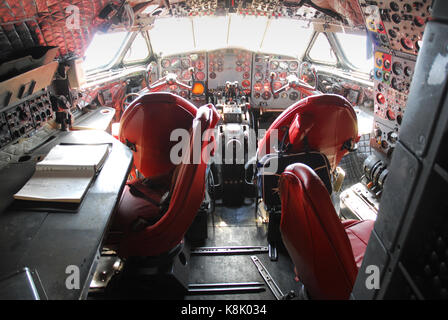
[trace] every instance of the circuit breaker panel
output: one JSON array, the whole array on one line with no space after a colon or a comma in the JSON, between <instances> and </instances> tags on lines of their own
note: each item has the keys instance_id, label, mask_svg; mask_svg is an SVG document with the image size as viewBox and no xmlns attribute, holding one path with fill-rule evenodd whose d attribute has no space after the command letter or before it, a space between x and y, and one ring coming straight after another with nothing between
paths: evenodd
<instances>
[{"instance_id":1,"label":"circuit breaker panel","mask_svg":"<svg viewBox=\"0 0 448 320\"><path fill-rule=\"evenodd\" d=\"M375 91L374 102L374 122L373 133L371 137L371 146L389 159L395 147L399 134L402 121L405 113L408 96L417 57L422 41L425 26L431 15L432 0L423 0L419 1L409 0L384 0L380 1L358 0L364 16L368 34L374 45L374 87Z\"/></svg>"}]
</instances>

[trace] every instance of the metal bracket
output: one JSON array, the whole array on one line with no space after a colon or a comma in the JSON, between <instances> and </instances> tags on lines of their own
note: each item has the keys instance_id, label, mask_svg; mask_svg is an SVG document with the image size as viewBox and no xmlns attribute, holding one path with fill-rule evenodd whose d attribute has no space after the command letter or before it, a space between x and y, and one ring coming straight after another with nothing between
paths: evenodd
<instances>
[{"instance_id":1,"label":"metal bracket","mask_svg":"<svg viewBox=\"0 0 448 320\"><path fill-rule=\"evenodd\" d=\"M227 247L200 247L192 248L190 253L198 255L210 255L208 254L217 255L247 254L250 253L264 253L268 252L268 247L264 246L231 246Z\"/></svg>"},{"instance_id":2,"label":"metal bracket","mask_svg":"<svg viewBox=\"0 0 448 320\"><path fill-rule=\"evenodd\" d=\"M262 263L258 258L257 256L251 256L252 261L253 261L264 280L277 300L281 300L282 299L284 295L283 293L269 273L265 267Z\"/></svg>"},{"instance_id":3,"label":"metal bracket","mask_svg":"<svg viewBox=\"0 0 448 320\"><path fill-rule=\"evenodd\" d=\"M264 284L260 282L246 282L242 283L220 283L198 284L188 284L188 294L217 294L244 293L265 291Z\"/></svg>"}]
</instances>

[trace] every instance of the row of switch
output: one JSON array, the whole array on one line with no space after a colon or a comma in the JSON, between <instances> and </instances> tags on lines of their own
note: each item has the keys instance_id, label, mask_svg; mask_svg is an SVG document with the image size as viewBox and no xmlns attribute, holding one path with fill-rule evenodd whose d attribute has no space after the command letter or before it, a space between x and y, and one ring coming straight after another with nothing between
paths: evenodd
<instances>
[{"instance_id":1,"label":"row of switch","mask_svg":"<svg viewBox=\"0 0 448 320\"><path fill-rule=\"evenodd\" d=\"M1 113L0 114L0 148L44 125L49 120L53 119L54 114L48 93L44 92L43 94L35 98L30 99Z\"/></svg>"}]
</instances>

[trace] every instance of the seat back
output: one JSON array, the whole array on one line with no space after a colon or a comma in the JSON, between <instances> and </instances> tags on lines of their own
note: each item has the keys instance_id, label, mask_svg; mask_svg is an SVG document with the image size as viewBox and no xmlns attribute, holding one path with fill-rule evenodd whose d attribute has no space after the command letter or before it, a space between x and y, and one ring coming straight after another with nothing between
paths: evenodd
<instances>
[{"instance_id":1,"label":"seat back","mask_svg":"<svg viewBox=\"0 0 448 320\"><path fill-rule=\"evenodd\" d=\"M258 163L259 168L257 171L257 180L259 195L263 200L268 209L273 208L280 207L281 203L278 191L278 182L280 175L288 165L295 163L303 163L312 168L323 182L327 189L330 195L332 191L330 167L328 160L324 154L317 152L306 152L308 153L287 154L285 155L276 153L265 155Z\"/></svg>"},{"instance_id":2,"label":"seat back","mask_svg":"<svg viewBox=\"0 0 448 320\"><path fill-rule=\"evenodd\" d=\"M183 129L190 130L193 120L196 115L197 109L194 105L181 97L166 92L152 93L145 94L133 101L123 114L120 123L119 140L133 149L134 163L137 169L147 178L169 174L173 170L175 166L170 159L170 150L178 141L170 141L171 132L176 129Z\"/></svg>"},{"instance_id":3,"label":"seat back","mask_svg":"<svg viewBox=\"0 0 448 320\"><path fill-rule=\"evenodd\" d=\"M278 130L278 144L284 143L289 145L288 153L297 153L307 151L317 151L326 155L331 166L332 172L336 168L343 156L348 153L349 147L344 147L353 145L359 140L356 114L349 101L340 95L328 94L309 96L299 101L288 108L274 121L267 131L265 135L258 145L258 159L267 154L277 151L271 147L271 136L274 129Z\"/></svg>"},{"instance_id":4,"label":"seat back","mask_svg":"<svg viewBox=\"0 0 448 320\"><path fill-rule=\"evenodd\" d=\"M350 242L333 206L329 195L323 183L312 169L303 164L291 164L281 175L279 184L282 206L282 212L280 226L282 238L296 268L297 275L307 290L309 295L313 299L347 299L351 293L357 274L357 269Z\"/></svg>"},{"instance_id":5,"label":"seat back","mask_svg":"<svg viewBox=\"0 0 448 320\"><path fill-rule=\"evenodd\" d=\"M188 150L183 154L182 163L178 165L176 179L172 188L171 199L167 211L161 219L153 225L146 227L144 230L130 234L120 245L120 252L122 256L155 256L167 252L180 243L193 220L204 198L207 163L210 157L214 144L214 134L213 129L218 121L219 116L213 105L209 105L200 107L193 122Z\"/></svg>"}]
</instances>

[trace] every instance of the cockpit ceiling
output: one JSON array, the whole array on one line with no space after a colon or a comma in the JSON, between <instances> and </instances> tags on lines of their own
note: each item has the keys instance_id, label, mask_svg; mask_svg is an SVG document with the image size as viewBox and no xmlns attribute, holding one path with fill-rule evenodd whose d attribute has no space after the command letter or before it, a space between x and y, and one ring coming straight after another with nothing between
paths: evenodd
<instances>
[{"instance_id":1,"label":"cockpit ceiling","mask_svg":"<svg viewBox=\"0 0 448 320\"><path fill-rule=\"evenodd\" d=\"M68 0L64 1L48 0L5 0L0 3L0 59L3 59L13 52L36 46L58 46L60 55L65 56L71 53L82 54L87 47L97 26L101 23L98 17L99 13L109 1L105 0ZM78 28L72 28L71 24L67 23L67 19L73 14L74 7L79 9L80 24Z\"/></svg>"},{"instance_id":2,"label":"cockpit ceiling","mask_svg":"<svg viewBox=\"0 0 448 320\"><path fill-rule=\"evenodd\" d=\"M64 57L71 55L83 56L86 49L96 31L118 29L129 26L129 19L132 23L134 28L150 28L156 17L163 16L222 15L232 13L247 15L261 15L274 18L279 17L316 21L326 24L333 24L364 28L363 19L359 5L357 0L294 0L290 1L270 0L235 0L231 1L217 0L213 1L199 0L164 0L148 1L140 0L127 2L102 0L3 0L0 4L0 60L4 60L10 56L14 57L13 52L24 50L36 46L59 46L59 56ZM134 17L126 20L123 13L118 19L113 16L114 12L105 10L109 13L105 19L98 17L102 10L111 6L116 9L128 8L127 13ZM75 16L79 12L79 24L74 28Z\"/></svg>"}]
</instances>

